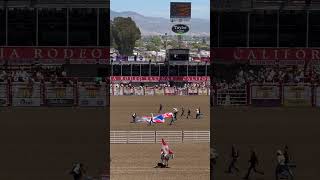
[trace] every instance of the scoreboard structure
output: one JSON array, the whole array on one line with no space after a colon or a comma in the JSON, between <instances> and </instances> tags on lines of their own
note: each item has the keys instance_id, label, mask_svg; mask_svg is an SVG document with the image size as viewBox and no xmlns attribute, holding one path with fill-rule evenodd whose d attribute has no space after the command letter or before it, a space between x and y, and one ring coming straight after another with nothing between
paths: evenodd
<instances>
[{"instance_id":1,"label":"scoreboard structure","mask_svg":"<svg viewBox=\"0 0 320 180\"><path fill-rule=\"evenodd\" d=\"M167 52L167 60L170 62L185 62L189 61L189 49L168 49Z\"/></svg>"},{"instance_id":2,"label":"scoreboard structure","mask_svg":"<svg viewBox=\"0 0 320 180\"><path fill-rule=\"evenodd\" d=\"M191 19L191 2L171 2L170 7L170 19L178 19L189 20Z\"/></svg>"}]
</instances>

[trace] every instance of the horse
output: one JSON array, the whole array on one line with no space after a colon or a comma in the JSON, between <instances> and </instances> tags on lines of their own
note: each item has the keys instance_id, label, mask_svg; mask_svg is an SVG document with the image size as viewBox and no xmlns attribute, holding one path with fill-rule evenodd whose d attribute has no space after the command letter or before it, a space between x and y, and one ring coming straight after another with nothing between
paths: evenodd
<instances>
[{"instance_id":1,"label":"horse","mask_svg":"<svg viewBox=\"0 0 320 180\"><path fill-rule=\"evenodd\" d=\"M168 162L169 160L174 158L174 154L172 153L164 154L163 152L160 157L161 161L161 165L162 163L164 167L168 167Z\"/></svg>"}]
</instances>

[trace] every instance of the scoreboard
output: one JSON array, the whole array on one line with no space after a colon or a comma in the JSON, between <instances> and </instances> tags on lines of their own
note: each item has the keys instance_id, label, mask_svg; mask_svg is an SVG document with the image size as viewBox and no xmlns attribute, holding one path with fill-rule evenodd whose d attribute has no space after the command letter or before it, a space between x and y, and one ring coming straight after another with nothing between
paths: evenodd
<instances>
[{"instance_id":1,"label":"scoreboard","mask_svg":"<svg viewBox=\"0 0 320 180\"><path fill-rule=\"evenodd\" d=\"M190 19L191 17L191 2L171 2L170 7L170 18L177 18Z\"/></svg>"},{"instance_id":2,"label":"scoreboard","mask_svg":"<svg viewBox=\"0 0 320 180\"><path fill-rule=\"evenodd\" d=\"M167 52L167 60L170 62L175 62L180 61L178 62L184 61L188 61L189 59L189 49L168 49Z\"/></svg>"}]
</instances>

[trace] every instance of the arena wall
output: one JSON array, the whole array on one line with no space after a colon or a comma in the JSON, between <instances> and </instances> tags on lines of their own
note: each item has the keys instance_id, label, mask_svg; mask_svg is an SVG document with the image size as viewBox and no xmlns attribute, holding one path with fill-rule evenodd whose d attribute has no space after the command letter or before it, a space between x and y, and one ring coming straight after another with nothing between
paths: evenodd
<instances>
[{"instance_id":1,"label":"arena wall","mask_svg":"<svg viewBox=\"0 0 320 180\"><path fill-rule=\"evenodd\" d=\"M244 105L277 107L278 106L284 106L288 107L292 106L319 107L320 105L320 86L316 84L305 83L295 84L283 84L280 83L276 84L248 84L242 87L238 88L234 88L224 89L215 87L213 96L214 106L221 106Z\"/></svg>"}]
</instances>

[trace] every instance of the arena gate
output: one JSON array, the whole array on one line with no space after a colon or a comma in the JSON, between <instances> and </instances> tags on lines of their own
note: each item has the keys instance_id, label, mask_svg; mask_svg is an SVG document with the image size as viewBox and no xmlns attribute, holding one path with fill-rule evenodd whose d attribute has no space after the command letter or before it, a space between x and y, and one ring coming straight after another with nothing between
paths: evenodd
<instances>
[{"instance_id":1,"label":"arena gate","mask_svg":"<svg viewBox=\"0 0 320 180\"><path fill-rule=\"evenodd\" d=\"M227 105L225 106L232 105L247 105L248 97L247 99L248 93L247 95L247 90L244 86L243 88L231 89L216 89L216 98L215 96L216 105Z\"/></svg>"},{"instance_id":2,"label":"arena gate","mask_svg":"<svg viewBox=\"0 0 320 180\"><path fill-rule=\"evenodd\" d=\"M210 141L210 131L110 131L110 143L113 144L133 144L154 143L159 143L161 142L161 138L163 138L170 143L209 143Z\"/></svg>"}]
</instances>

